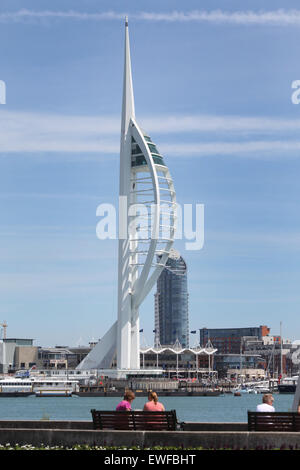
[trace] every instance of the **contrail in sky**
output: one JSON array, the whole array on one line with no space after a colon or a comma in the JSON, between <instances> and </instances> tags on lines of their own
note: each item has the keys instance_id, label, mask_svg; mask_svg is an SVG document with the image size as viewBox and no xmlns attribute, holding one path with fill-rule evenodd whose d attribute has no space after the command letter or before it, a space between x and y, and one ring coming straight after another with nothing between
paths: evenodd
<instances>
[{"instance_id":1,"label":"contrail in sky","mask_svg":"<svg viewBox=\"0 0 300 470\"><path fill-rule=\"evenodd\" d=\"M266 11L262 10L258 11L231 11L215 10L209 11L195 10L187 12L183 11L159 12L143 12L134 13L126 12L120 13L115 11L95 12L91 13L87 12L71 10L67 11L61 11L47 10L37 11L25 9L16 11L4 12L0 13L0 22L4 23L11 22L28 22L37 21L45 19L63 19L68 20L91 21L123 20L126 15L135 20L159 22L197 22L219 24L254 25L285 26L300 26L300 10L293 9L291 10L280 9L271 11Z\"/></svg>"}]
</instances>

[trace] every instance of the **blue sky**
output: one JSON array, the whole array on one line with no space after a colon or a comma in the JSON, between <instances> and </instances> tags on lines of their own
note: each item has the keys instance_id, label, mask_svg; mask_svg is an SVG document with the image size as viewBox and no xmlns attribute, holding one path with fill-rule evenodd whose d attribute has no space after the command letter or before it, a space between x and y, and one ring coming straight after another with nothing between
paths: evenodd
<instances>
[{"instance_id":1,"label":"blue sky","mask_svg":"<svg viewBox=\"0 0 300 470\"><path fill-rule=\"evenodd\" d=\"M7 85L7 103L0 108L0 319L7 319L9 337L33 337L39 345L77 345L101 337L116 318L117 242L96 239L96 208L102 202L117 204L119 169L118 158L123 66L124 14L129 15L133 78L137 120L155 140L171 171L180 203L205 204L205 246L200 252L185 251L183 241L175 243L188 263L188 275L191 331L202 327L234 327L268 325L276 335L282 320L284 336L297 340L300 336L299 316L300 298L299 172L300 168L300 107L291 103L291 82L300 78L297 44L300 38L300 10L296 1L201 1L201 10L198 1L134 1L2 0L0 7L0 77ZM153 290L141 308L141 324L148 344L153 340L154 306Z\"/></svg>"}]
</instances>

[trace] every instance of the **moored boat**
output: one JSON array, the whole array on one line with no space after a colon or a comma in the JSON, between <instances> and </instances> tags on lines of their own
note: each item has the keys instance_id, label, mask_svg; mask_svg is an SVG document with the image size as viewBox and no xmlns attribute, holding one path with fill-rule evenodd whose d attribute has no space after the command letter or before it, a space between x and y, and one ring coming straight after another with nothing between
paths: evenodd
<instances>
[{"instance_id":1,"label":"moored boat","mask_svg":"<svg viewBox=\"0 0 300 470\"><path fill-rule=\"evenodd\" d=\"M291 377L287 377L283 379L282 380L278 385L278 389L279 393L295 393L298 379L298 376L295 376Z\"/></svg>"},{"instance_id":2,"label":"moored boat","mask_svg":"<svg viewBox=\"0 0 300 470\"><path fill-rule=\"evenodd\" d=\"M27 379L23 379L11 377L6 377L0 380L0 397L21 397L28 396L33 394L33 389L31 380Z\"/></svg>"},{"instance_id":3,"label":"moored boat","mask_svg":"<svg viewBox=\"0 0 300 470\"><path fill-rule=\"evenodd\" d=\"M72 388L60 388L56 387L50 388L40 387L35 389L35 396L38 397L71 397L72 395Z\"/></svg>"},{"instance_id":4,"label":"moored boat","mask_svg":"<svg viewBox=\"0 0 300 470\"><path fill-rule=\"evenodd\" d=\"M255 387L256 393L260 393L265 394L270 393L270 388L263 385L259 385Z\"/></svg>"},{"instance_id":5,"label":"moored boat","mask_svg":"<svg viewBox=\"0 0 300 470\"><path fill-rule=\"evenodd\" d=\"M36 377L23 378L15 377L6 377L0 380L0 397L17 397L33 395L40 396L72 396L73 392L77 391L78 387L78 381L71 379L60 379L56 377L51 377L43 378L34 376Z\"/></svg>"}]
</instances>

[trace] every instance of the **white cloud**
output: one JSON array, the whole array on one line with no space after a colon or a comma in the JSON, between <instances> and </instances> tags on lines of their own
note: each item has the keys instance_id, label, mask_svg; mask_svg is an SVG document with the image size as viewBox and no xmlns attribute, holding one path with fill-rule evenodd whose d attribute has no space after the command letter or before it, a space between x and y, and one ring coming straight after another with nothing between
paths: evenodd
<instances>
[{"instance_id":1,"label":"white cloud","mask_svg":"<svg viewBox=\"0 0 300 470\"><path fill-rule=\"evenodd\" d=\"M9 12L4 12L0 14L0 21L5 22L23 22L27 20L36 20L56 18L57 19L64 19L87 20L93 20L100 21L104 20L123 19L125 18L125 13L123 14L110 11L99 13L90 13L71 10L67 11L54 11L48 10L36 11L25 9L21 9L21 10Z\"/></svg>"},{"instance_id":2,"label":"white cloud","mask_svg":"<svg viewBox=\"0 0 300 470\"><path fill-rule=\"evenodd\" d=\"M240 11L228 12L220 10L204 11L179 12L175 11L168 13L140 13L139 18L152 21L185 22L190 21L216 23L223 23L249 25L278 25L283 26L296 25L300 25L300 10L288 10L281 9L273 11Z\"/></svg>"},{"instance_id":3,"label":"white cloud","mask_svg":"<svg viewBox=\"0 0 300 470\"><path fill-rule=\"evenodd\" d=\"M195 115L191 116L169 115L161 115L154 117L145 116L139 119L142 126L151 134L170 135L170 140L159 139L158 145L161 152L169 157L180 155L187 157L217 155L234 155L260 157L264 155L289 157L299 156L300 142L295 136L293 141L291 135L298 136L300 128L300 119L280 119L265 117ZM43 152L77 154L82 153L87 154L118 155L119 148L120 118L113 116L83 116L11 111L0 110L0 150L1 154L10 153L39 153ZM179 140L178 135L188 133L193 137L188 142ZM205 135L205 142L203 137L198 135L195 143L196 132ZM175 133L177 134L176 144L173 139ZM210 135L209 141L206 134Z\"/></svg>"},{"instance_id":4,"label":"white cloud","mask_svg":"<svg viewBox=\"0 0 300 470\"><path fill-rule=\"evenodd\" d=\"M149 117L142 118L142 122L145 127L153 132L164 133L193 132L223 132L242 133L246 134L253 133L266 133L291 132L300 130L300 119L282 119L266 117L233 116L193 115L191 116L177 115Z\"/></svg>"},{"instance_id":5,"label":"white cloud","mask_svg":"<svg viewBox=\"0 0 300 470\"><path fill-rule=\"evenodd\" d=\"M120 120L108 116L102 117L59 115L38 113L14 112L3 110L0 114L0 152L91 152L114 153L118 152L119 145L118 140L114 141L109 141L109 136L116 133L120 126Z\"/></svg>"},{"instance_id":6,"label":"white cloud","mask_svg":"<svg viewBox=\"0 0 300 470\"><path fill-rule=\"evenodd\" d=\"M272 159L280 157L285 159L291 157L299 157L300 141L247 141L245 142L215 142L197 143L169 144L161 145L162 153L166 154L169 156L175 156L188 157L197 156L201 157L215 155L250 156L253 158L261 158L264 156Z\"/></svg>"},{"instance_id":7,"label":"white cloud","mask_svg":"<svg viewBox=\"0 0 300 470\"><path fill-rule=\"evenodd\" d=\"M281 9L270 11L250 11L235 11L231 12L218 9L209 11L202 10L184 11L173 11L161 13L157 12L141 12L129 14L130 19L146 21L181 22L204 22L218 24L255 25L288 26L300 26L300 10L294 9L287 10ZM70 11L59 11L47 10L37 11L25 9L12 12L2 12L0 15L0 22L15 22L38 21L48 19L60 19L86 21L98 21L117 20L124 19L126 13L111 11L89 13L80 11L68 10Z\"/></svg>"}]
</instances>

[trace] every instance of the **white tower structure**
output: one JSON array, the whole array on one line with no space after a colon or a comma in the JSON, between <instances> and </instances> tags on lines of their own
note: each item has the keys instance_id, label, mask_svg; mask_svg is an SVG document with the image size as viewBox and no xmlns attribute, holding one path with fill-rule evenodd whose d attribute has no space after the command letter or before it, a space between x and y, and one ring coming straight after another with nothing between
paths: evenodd
<instances>
[{"instance_id":1,"label":"white tower structure","mask_svg":"<svg viewBox=\"0 0 300 470\"><path fill-rule=\"evenodd\" d=\"M120 376L127 371L140 371L139 307L157 280L167 261L174 240L176 216L176 198L172 178L163 158L153 141L140 127L136 121L132 80L128 24L127 17L125 23L125 54L120 154L119 218L118 277L118 317L116 322L93 349L79 365L77 369L110 369L113 358L117 358L117 373L112 375Z\"/></svg>"}]
</instances>

